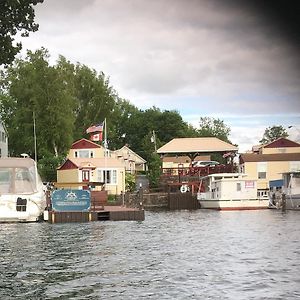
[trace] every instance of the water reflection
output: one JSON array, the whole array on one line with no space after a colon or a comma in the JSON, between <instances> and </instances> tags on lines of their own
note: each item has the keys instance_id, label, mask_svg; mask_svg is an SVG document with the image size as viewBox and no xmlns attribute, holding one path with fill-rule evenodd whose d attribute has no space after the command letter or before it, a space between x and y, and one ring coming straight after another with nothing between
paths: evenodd
<instances>
[{"instance_id":1,"label":"water reflection","mask_svg":"<svg viewBox=\"0 0 300 300\"><path fill-rule=\"evenodd\" d=\"M196 211L164 212L147 212L145 222L96 222L77 224L0 224L0 299L97 299L104 298L127 299L292 299L300 297L299 288L300 279L299 212L282 213L274 210L233 212L220 212L205 210Z\"/></svg>"}]
</instances>

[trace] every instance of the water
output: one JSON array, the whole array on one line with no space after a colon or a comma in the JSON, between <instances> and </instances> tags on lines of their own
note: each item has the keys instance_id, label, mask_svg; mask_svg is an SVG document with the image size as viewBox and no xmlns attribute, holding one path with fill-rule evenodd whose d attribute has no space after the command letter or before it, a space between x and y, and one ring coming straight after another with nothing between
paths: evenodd
<instances>
[{"instance_id":1,"label":"water","mask_svg":"<svg viewBox=\"0 0 300 300\"><path fill-rule=\"evenodd\" d=\"M163 299L300 299L300 213L289 211L285 213L274 210L221 212L205 210L192 211L164 212L146 212L146 220L142 222L94 222L78 224L50 224L46 223L28 224L0 224L0 299Z\"/></svg>"}]
</instances>

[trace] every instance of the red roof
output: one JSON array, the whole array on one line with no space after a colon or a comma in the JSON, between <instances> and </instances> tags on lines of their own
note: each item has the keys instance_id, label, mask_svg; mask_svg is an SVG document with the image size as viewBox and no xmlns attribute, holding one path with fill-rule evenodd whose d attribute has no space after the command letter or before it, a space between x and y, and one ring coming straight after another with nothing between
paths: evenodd
<instances>
[{"instance_id":1,"label":"red roof","mask_svg":"<svg viewBox=\"0 0 300 300\"><path fill-rule=\"evenodd\" d=\"M84 138L81 139L77 141L72 144L71 149L88 149L97 148L101 148L102 146L91 141Z\"/></svg>"},{"instance_id":2,"label":"red roof","mask_svg":"<svg viewBox=\"0 0 300 300\"><path fill-rule=\"evenodd\" d=\"M286 138L281 137L274 141L262 147L267 148L278 148L295 147L300 147L300 144L290 140Z\"/></svg>"}]
</instances>

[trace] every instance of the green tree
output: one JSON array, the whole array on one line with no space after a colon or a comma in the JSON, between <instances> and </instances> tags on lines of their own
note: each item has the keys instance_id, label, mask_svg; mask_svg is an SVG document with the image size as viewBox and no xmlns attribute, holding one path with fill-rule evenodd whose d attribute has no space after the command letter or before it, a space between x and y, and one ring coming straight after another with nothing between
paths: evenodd
<instances>
[{"instance_id":1,"label":"green tree","mask_svg":"<svg viewBox=\"0 0 300 300\"><path fill-rule=\"evenodd\" d=\"M200 120L199 124L200 128L198 131L199 136L206 137L216 137L223 141L228 142L230 143L229 139L230 131L230 127L225 124L224 121L219 119L207 117L201 117Z\"/></svg>"},{"instance_id":2,"label":"green tree","mask_svg":"<svg viewBox=\"0 0 300 300\"><path fill-rule=\"evenodd\" d=\"M152 153L151 157L148 164L149 170L148 169L148 174L149 182L151 187L157 187L159 184L159 180L161 173L161 166L162 164L159 155L155 153Z\"/></svg>"},{"instance_id":3,"label":"green tree","mask_svg":"<svg viewBox=\"0 0 300 300\"><path fill-rule=\"evenodd\" d=\"M76 139L82 137L85 133L86 129L93 124L97 124L101 122L106 118L108 123L110 123L110 117L114 109L117 95L114 89L110 86L109 79L105 77L104 73L102 71L100 74L84 65L78 63L75 68L75 96L78 102L78 104L75 112L76 114L75 126L76 130L75 137ZM107 126L108 130L109 126Z\"/></svg>"},{"instance_id":4,"label":"green tree","mask_svg":"<svg viewBox=\"0 0 300 300\"><path fill-rule=\"evenodd\" d=\"M17 53L21 50L22 46L21 42L16 43L16 45L13 44L14 40L14 36L19 32L23 38L24 37L28 36L30 32L38 31L38 24L36 24L34 20L35 14L33 6L39 3L43 3L43 0L24 0L20 1L12 0L1 0L0 3L0 65L4 64L6 65L11 63L14 59Z\"/></svg>"},{"instance_id":5,"label":"green tree","mask_svg":"<svg viewBox=\"0 0 300 300\"><path fill-rule=\"evenodd\" d=\"M5 101L1 105L1 109L10 116L6 121L9 137L10 151L12 155L19 155L25 152L33 157L34 153L34 147L33 124L35 118L37 145L38 153L41 157L44 153L51 153L56 156L67 152L73 140L74 114L75 101L73 96L64 84L64 79L59 73L55 66L50 66L48 62L49 56L48 51L44 49L40 49L35 52L28 51L27 56L25 60L17 60L15 64L6 70L6 83L8 83L5 89L4 96Z\"/></svg>"},{"instance_id":6,"label":"green tree","mask_svg":"<svg viewBox=\"0 0 300 300\"><path fill-rule=\"evenodd\" d=\"M275 126L271 126L265 129L263 136L263 137L259 142L263 144L267 144L281 137L285 137L284 138L288 137L288 134L286 130L283 126L279 125L273 125Z\"/></svg>"}]
</instances>

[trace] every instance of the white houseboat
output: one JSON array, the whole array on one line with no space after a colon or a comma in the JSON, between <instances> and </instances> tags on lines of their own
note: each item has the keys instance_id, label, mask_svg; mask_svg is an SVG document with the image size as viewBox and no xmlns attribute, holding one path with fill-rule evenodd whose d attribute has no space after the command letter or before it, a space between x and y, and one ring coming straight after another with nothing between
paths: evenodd
<instances>
[{"instance_id":1,"label":"white houseboat","mask_svg":"<svg viewBox=\"0 0 300 300\"><path fill-rule=\"evenodd\" d=\"M40 220L45 209L46 205L46 196L44 191L43 184L38 174L35 161L30 158L0 158L0 222L34 222Z\"/></svg>"},{"instance_id":2,"label":"white houseboat","mask_svg":"<svg viewBox=\"0 0 300 300\"><path fill-rule=\"evenodd\" d=\"M268 198L258 198L257 191L257 184L256 180L248 180L246 174L236 173L221 173L217 174L211 174L202 178L200 181L199 191L197 194L197 198L202 208L208 209L229 210L239 210L262 209L268 208L269 201Z\"/></svg>"}]
</instances>

